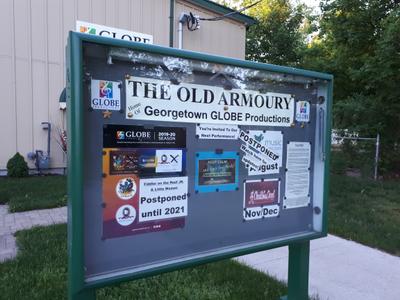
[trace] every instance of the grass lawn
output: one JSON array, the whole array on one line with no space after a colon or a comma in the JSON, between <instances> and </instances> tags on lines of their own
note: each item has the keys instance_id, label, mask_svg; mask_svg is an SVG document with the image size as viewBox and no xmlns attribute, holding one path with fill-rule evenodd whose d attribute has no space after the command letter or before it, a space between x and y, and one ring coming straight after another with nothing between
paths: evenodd
<instances>
[{"instance_id":1,"label":"grass lawn","mask_svg":"<svg viewBox=\"0 0 400 300\"><path fill-rule=\"evenodd\" d=\"M276 300L279 296L287 294L285 285L259 272L242 265L231 260L226 260L220 262L183 270L122 284L118 286L105 288L97 290L97 299L186 299L271 299ZM17 232L17 240L20 250L19 254L16 259L0 264L0 275L1 299L38 299L42 300L51 299L66 299L67 259L66 225L56 225L49 227L40 227L29 230Z\"/></svg>"},{"instance_id":2,"label":"grass lawn","mask_svg":"<svg viewBox=\"0 0 400 300\"><path fill-rule=\"evenodd\" d=\"M329 232L347 239L353 240L372 247L378 248L387 252L400 256L400 181L380 181L376 182L370 179L365 179L349 177L341 175L331 175L329 223Z\"/></svg>"},{"instance_id":3,"label":"grass lawn","mask_svg":"<svg viewBox=\"0 0 400 300\"><path fill-rule=\"evenodd\" d=\"M16 178L0 177L0 204L8 203L11 212L25 211L35 209L53 208L63 206L67 204L66 189L66 176L30 176L32 177L20 178Z\"/></svg>"}]
</instances>

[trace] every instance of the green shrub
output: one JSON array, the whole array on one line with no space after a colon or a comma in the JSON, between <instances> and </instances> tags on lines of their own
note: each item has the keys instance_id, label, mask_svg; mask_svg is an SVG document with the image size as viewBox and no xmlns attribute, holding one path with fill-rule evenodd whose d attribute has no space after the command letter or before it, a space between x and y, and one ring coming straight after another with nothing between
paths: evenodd
<instances>
[{"instance_id":1,"label":"green shrub","mask_svg":"<svg viewBox=\"0 0 400 300\"><path fill-rule=\"evenodd\" d=\"M28 166L24 159L24 158L18 151L7 163L7 168L8 176L11 177L24 177L28 176Z\"/></svg>"}]
</instances>

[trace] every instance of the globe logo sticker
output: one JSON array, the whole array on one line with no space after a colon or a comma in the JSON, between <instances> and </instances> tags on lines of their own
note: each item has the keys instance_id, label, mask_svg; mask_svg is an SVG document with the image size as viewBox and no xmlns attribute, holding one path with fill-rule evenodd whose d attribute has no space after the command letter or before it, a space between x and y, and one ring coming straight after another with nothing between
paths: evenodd
<instances>
[{"instance_id":1,"label":"globe logo sticker","mask_svg":"<svg viewBox=\"0 0 400 300\"><path fill-rule=\"evenodd\" d=\"M296 104L296 111L295 118L296 116L296 121L301 122L309 122L310 120L310 111L311 106L310 102L306 101L298 101Z\"/></svg>"},{"instance_id":2,"label":"globe logo sticker","mask_svg":"<svg viewBox=\"0 0 400 300\"><path fill-rule=\"evenodd\" d=\"M117 134L116 135L118 140L124 140L125 138L125 132L123 131L117 131Z\"/></svg>"},{"instance_id":3,"label":"globe logo sticker","mask_svg":"<svg viewBox=\"0 0 400 300\"><path fill-rule=\"evenodd\" d=\"M82 33L94 34L95 36L96 32L96 28L84 26L80 26L79 28L81 29L79 31Z\"/></svg>"},{"instance_id":4,"label":"globe logo sticker","mask_svg":"<svg viewBox=\"0 0 400 300\"><path fill-rule=\"evenodd\" d=\"M99 81L99 97L102 98L113 98L113 83L108 81Z\"/></svg>"},{"instance_id":5,"label":"globe logo sticker","mask_svg":"<svg viewBox=\"0 0 400 300\"><path fill-rule=\"evenodd\" d=\"M137 188L136 184L134 179L130 177L126 178L124 178L118 181L117 185L116 186L116 193L119 198L123 200L127 200L130 199L136 194Z\"/></svg>"},{"instance_id":6,"label":"globe logo sticker","mask_svg":"<svg viewBox=\"0 0 400 300\"><path fill-rule=\"evenodd\" d=\"M122 205L117 211L115 217L116 221L122 226L127 226L131 224L135 221L136 215L136 211L134 207L130 205Z\"/></svg>"}]
</instances>

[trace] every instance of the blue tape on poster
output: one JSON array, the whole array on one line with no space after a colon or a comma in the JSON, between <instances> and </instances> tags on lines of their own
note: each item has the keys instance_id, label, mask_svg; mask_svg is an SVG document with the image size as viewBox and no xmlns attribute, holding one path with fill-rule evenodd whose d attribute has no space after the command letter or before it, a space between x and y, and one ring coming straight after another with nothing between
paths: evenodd
<instances>
[{"instance_id":1,"label":"blue tape on poster","mask_svg":"<svg viewBox=\"0 0 400 300\"><path fill-rule=\"evenodd\" d=\"M208 192L231 191L238 189L239 175L239 153L232 151L218 153L214 152L196 152L195 175L195 192Z\"/></svg>"}]
</instances>

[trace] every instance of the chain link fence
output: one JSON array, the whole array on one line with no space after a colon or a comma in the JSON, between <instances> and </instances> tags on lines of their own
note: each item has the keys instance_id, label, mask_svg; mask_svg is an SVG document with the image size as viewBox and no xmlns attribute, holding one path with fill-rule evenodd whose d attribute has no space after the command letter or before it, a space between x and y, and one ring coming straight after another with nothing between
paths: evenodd
<instances>
[{"instance_id":1,"label":"chain link fence","mask_svg":"<svg viewBox=\"0 0 400 300\"><path fill-rule=\"evenodd\" d=\"M333 130L332 134L331 171L336 174L356 177L371 178L377 180L379 175L379 161L380 139L379 133L376 137L359 137L357 133L350 133L346 131L341 131Z\"/></svg>"}]
</instances>

